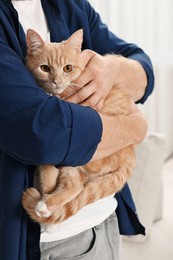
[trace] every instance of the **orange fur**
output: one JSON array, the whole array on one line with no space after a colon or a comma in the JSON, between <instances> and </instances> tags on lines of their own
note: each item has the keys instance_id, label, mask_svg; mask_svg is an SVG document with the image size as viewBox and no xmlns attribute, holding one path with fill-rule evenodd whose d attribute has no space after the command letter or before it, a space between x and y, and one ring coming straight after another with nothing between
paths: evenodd
<instances>
[{"instance_id":1,"label":"orange fur","mask_svg":"<svg viewBox=\"0 0 173 260\"><path fill-rule=\"evenodd\" d=\"M120 191L131 174L135 163L135 155L133 146L129 146L117 152L106 158L92 162L80 167L63 167L58 169L53 165L43 165L38 168L39 172L39 188L40 192L34 188L29 188L24 192L22 200L23 205L27 212L34 221L45 224L53 224L58 223L77 213L79 209L86 205L102 198ZM38 82L48 93L53 94L61 93L73 80L77 78L84 69L83 62L80 55L82 40L82 31L80 30L73 34L67 41L60 43L45 43L36 32L29 30L27 35L28 53L26 61L28 67L31 71ZM132 99L125 93L121 90L113 87L105 102L101 111L103 114L116 115L128 115L132 109L133 103ZM71 72L64 74L63 69L65 64L72 65L74 69L72 74ZM40 64L48 65L51 69L49 73L40 70ZM62 85L52 86L52 80L54 83L59 81L58 76L61 76Z\"/></svg>"}]
</instances>

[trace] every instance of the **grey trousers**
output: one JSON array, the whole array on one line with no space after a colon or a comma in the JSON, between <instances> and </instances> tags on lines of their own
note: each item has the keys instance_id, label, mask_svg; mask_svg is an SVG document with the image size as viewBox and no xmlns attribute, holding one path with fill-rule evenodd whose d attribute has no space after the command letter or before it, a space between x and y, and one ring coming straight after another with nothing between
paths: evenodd
<instances>
[{"instance_id":1,"label":"grey trousers","mask_svg":"<svg viewBox=\"0 0 173 260\"><path fill-rule=\"evenodd\" d=\"M40 243L41 254L41 260L119 260L119 248L120 238L118 226L117 218L115 213L112 213L104 222L99 225L85 231L79 234L69 238L52 242Z\"/></svg>"}]
</instances>

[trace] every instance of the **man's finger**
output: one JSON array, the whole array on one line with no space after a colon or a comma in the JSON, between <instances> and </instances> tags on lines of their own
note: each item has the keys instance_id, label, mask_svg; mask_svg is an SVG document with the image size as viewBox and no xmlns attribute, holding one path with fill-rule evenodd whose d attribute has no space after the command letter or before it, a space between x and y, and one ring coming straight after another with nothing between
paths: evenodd
<instances>
[{"instance_id":1,"label":"man's finger","mask_svg":"<svg viewBox=\"0 0 173 260\"><path fill-rule=\"evenodd\" d=\"M90 96L93 94L93 90L92 88L88 88L87 86L85 87L84 87L80 89L76 92L64 100L78 104L82 103L85 100Z\"/></svg>"},{"instance_id":2,"label":"man's finger","mask_svg":"<svg viewBox=\"0 0 173 260\"><path fill-rule=\"evenodd\" d=\"M83 51L82 51L81 55L85 65L86 66L89 62L96 54L94 51L87 49Z\"/></svg>"}]
</instances>

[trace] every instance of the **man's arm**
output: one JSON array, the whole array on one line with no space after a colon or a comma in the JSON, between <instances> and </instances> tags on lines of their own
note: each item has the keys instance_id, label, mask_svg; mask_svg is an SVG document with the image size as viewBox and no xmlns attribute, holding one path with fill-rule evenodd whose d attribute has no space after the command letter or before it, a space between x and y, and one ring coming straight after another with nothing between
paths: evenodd
<instances>
[{"instance_id":1,"label":"man's arm","mask_svg":"<svg viewBox=\"0 0 173 260\"><path fill-rule=\"evenodd\" d=\"M66 100L84 105L89 105L96 109L100 109L104 102L112 87L125 88L134 101L140 99L144 94L147 83L147 78L144 70L140 64L136 61L119 56L113 55L102 56L91 51L88 50L83 52L83 57L86 64L86 69L76 82L82 87L78 91L67 98ZM139 143L144 139L147 129L146 121L134 103L134 106L131 114L127 116L107 116L100 113L103 126L103 130L101 143L98 146L92 160L96 160L107 156L131 144Z\"/></svg>"},{"instance_id":2,"label":"man's arm","mask_svg":"<svg viewBox=\"0 0 173 260\"><path fill-rule=\"evenodd\" d=\"M22 163L35 165L50 163L60 165L69 165L73 166L86 164L91 159L101 139L102 131L102 126L100 117L97 112L93 109L66 102L55 97L50 97L38 86L21 59L14 50L9 47L2 30L0 29L1 42L4 36L4 44L0 43L0 106L0 149Z\"/></svg>"},{"instance_id":3,"label":"man's arm","mask_svg":"<svg viewBox=\"0 0 173 260\"><path fill-rule=\"evenodd\" d=\"M119 55L110 55L102 56L96 53L86 49L83 53L83 58L86 64L86 68L85 70L75 83L80 86L77 92L66 99L66 100L74 103L78 103L84 105L88 105L95 108L101 108L103 104L105 99L109 93L112 87L116 87L125 89L135 102L139 100L144 96L145 90L147 86L147 77L145 72L143 68L140 63L134 60L123 57Z\"/></svg>"},{"instance_id":4,"label":"man's arm","mask_svg":"<svg viewBox=\"0 0 173 260\"><path fill-rule=\"evenodd\" d=\"M105 62L109 68L111 73L113 82L116 82L116 86L120 88L122 88L126 90L135 102L136 102L142 98L145 92L147 85L147 76L141 64L137 61L117 55L107 55L105 58Z\"/></svg>"},{"instance_id":5,"label":"man's arm","mask_svg":"<svg viewBox=\"0 0 173 260\"><path fill-rule=\"evenodd\" d=\"M92 156L92 160L97 160L105 157L110 155L115 152L124 148L129 145L133 144L137 144L143 141L147 131L147 124L145 119L142 114L138 111L134 112L134 113L130 115L126 116L106 116L102 114L100 114L103 126L102 140L101 140L93 157Z\"/></svg>"}]
</instances>

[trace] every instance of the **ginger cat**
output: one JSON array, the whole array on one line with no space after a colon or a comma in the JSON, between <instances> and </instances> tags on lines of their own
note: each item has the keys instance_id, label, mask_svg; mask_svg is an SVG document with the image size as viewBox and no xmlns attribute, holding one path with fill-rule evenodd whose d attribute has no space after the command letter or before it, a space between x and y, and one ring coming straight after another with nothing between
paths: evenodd
<instances>
[{"instance_id":1,"label":"ginger cat","mask_svg":"<svg viewBox=\"0 0 173 260\"><path fill-rule=\"evenodd\" d=\"M58 223L77 213L82 207L97 200L115 193L121 190L132 172L135 161L134 147L131 145L101 160L98 160L79 167L62 167L58 169L53 165L43 165L38 167L39 184L39 188L29 188L24 192L22 200L23 206L31 218L35 221L45 226L46 231L50 232L54 230L54 224ZM69 39L60 43L45 43L42 39L35 31L29 29L26 38L28 50L26 60L26 64L39 85L49 94L54 95L59 94L65 90L69 85L73 85L73 81L80 75L85 68L81 55L81 47L83 39L83 30L76 31ZM105 101L104 105L100 112L104 114L117 115L128 115L134 103L130 97L121 90L113 86L112 90Z\"/></svg>"}]
</instances>

